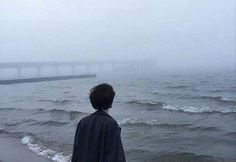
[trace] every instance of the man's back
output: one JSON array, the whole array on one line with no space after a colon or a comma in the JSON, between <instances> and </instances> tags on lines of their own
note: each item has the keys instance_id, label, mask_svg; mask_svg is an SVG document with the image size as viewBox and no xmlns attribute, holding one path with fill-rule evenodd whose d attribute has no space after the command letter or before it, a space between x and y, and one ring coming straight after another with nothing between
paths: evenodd
<instances>
[{"instance_id":1,"label":"man's back","mask_svg":"<svg viewBox=\"0 0 236 162\"><path fill-rule=\"evenodd\" d=\"M82 119L78 124L75 136L74 143L74 149L72 157L72 162L125 162L125 157L121 141L120 134L120 128L115 120L109 115L103 111L99 110L94 113Z\"/></svg>"}]
</instances>

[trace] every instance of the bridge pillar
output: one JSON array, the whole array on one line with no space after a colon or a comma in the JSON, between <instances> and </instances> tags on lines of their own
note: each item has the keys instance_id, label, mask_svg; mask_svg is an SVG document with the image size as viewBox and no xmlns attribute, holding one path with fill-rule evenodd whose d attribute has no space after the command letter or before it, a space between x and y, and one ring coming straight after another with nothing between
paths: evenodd
<instances>
[{"instance_id":1,"label":"bridge pillar","mask_svg":"<svg viewBox=\"0 0 236 162\"><path fill-rule=\"evenodd\" d=\"M17 67L17 77L19 78L23 77L21 75L21 67Z\"/></svg>"}]
</instances>

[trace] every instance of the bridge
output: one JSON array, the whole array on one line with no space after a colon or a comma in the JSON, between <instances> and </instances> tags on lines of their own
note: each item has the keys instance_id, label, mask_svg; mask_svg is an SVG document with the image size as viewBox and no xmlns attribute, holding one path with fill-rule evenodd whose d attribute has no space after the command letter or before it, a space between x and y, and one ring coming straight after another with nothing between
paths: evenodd
<instances>
[{"instance_id":1,"label":"bridge","mask_svg":"<svg viewBox=\"0 0 236 162\"><path fill-rule=\"evenodd\" d=\"M132 68L135 69L140 68L140 64L141 64L145 61L140 61L134 60L136 61L82 61L60 62L16 62L0 63L0 84L11 84L16 83L33 82L37 82L54 80L58 80L73 79L80 78L95 77L96 75L97 74L92 74L90 70L91 70L92 67L95 67L97 72L103 70L105 66L108 66L113 70L120 67ZM15 77L10 79L4 79L1 75L1 71L4 69L14 69L15 73ZM21 74L24 74L23 70L29 68L37 70L33 78L26 78ZM52 76L42 76L43 68L46 68L44 67L49 67L54 68L54 75ZM64 75L60 74L60 68L64 67L70 68L70 74ZM82 68L82 67L86 69L83 75L82 74L78 75L77 72L78 67ZM148 64L150 65L150 61L148 61L149 63Z\"/></svg>"},{"instance_id":2,"label":"bridge","mask_svg":"<svg viewBox=\"0 0 236 162\"><path fill-rule=\"evenodd\" d=\"M102 68L102 65L105 63L103 62L11 62L7 63L0 63L0 70L3 69L16 69L17 73L17 77L18 79L22 78L22 70L28 68L35 68L37 71L37 76L41 78L42 68L47 67L54 67L55 69L55 76L60 75L59 72L59 68L62 67L70 67L72 75L74 75L76 71L77 70L75 70L77 66L85 66L87 70L86 71L88 74L91 65L95 65L99 67L100 68Z\"/></svg>"}]
</instances>

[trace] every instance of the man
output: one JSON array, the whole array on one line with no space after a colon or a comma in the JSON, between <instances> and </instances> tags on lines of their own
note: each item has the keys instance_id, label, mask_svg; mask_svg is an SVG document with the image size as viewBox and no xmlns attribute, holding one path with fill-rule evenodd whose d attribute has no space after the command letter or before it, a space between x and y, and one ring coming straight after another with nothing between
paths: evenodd
<instances>
[{"instance_id":1,"label":"man","mask_svg":"<svg viewBox=\"0 0 236 162\"><path fill-rule=\"evenodd\" d=\"M105 83L96 86L90 90L89 98L93 108L97 111L90 115L81 119L77 127L75 136L74 141L74 145L72 158L72 162L126 162L123 148L120 135L120 128L115 120L108 114L108 110L112 107L113 100L115 95L115 93L111 85Z\"/></svg>"}]
</instances>

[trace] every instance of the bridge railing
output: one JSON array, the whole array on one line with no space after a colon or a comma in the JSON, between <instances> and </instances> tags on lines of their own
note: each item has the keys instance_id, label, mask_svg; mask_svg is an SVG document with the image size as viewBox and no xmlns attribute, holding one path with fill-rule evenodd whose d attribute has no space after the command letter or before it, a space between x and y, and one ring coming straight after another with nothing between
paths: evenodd
<instances>
[{"instance_id":1,"label":"bridge railing","mask_svg":"<svg viewBox=\"0 0 236 162\"><path fill-rule=\"evenodd\" d=\"M134 61L86 61L64 62L14 62L4 63L0 63L0 79L2 79L1 72L2 69L15 69L16 71L16 78L18 79L22 78L23 70L27 68L31 68L36 69L36 75L37 77L41 77L43 68L47 67L51 67L55 69L55 75L60 75L60 68L63 67L69 67L71 70L71 75L75 75L77 71L77 67L84 67L85 69L85 73L88 74L91 72L92 67L95 67L96 71L101 72L105 66L109 65L111 67L111 71L118 67L122 67L133 68L135 69L140 68L140 65L143 64L144 60L138 61L136 60ZM146 61L147 64L150 65L152 61L148 60L150 61Z\"/></svg>"}]
</instances>

